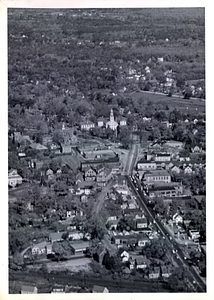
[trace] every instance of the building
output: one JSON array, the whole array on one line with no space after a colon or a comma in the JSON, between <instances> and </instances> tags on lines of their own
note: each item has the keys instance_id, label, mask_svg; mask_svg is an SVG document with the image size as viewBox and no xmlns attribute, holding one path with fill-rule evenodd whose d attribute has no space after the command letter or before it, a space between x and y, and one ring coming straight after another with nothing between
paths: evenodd
<instances>
[{"instance_id":1,"label":"building","mask_svg":"<svg viewBox=\"0 0 214 300\"><path fill-rule=\"evenodd\" d=\"M100 117L102 118L98 118L97 123L98 121L98 127L103 127L104 126L104 122L105 122L104 118Z\"/></svg>"},{"instance_id":2,"label":"building","mask_svg":"<svg viewBox=\"0 0 214 300\"><path fill-rule=\"evenodd\" d=\"M113 111L111 108L110 117L110 121L106 123L106 128L109 128L113 130L116 130L118 126L118 123L114 120L114 116Z\"/></svg>"},{"instance_id":3,"label":"building","mask_svg":"<svg viewBox=\"0 0 214 300\"><path fill-rule=\"evenodd\" d=\"M94 286L92 292L93 293L109 293L109 291L106 287L95 285Z\"/></svg>"},{"instance_id":4,"label":"building","mask_svg":"<svg viewBox=\"0 0 214 300\"><path fill-rule=\"evenodd\" d=\"M56 241L62 241L63 240L62 235L67 233L65 232L53 232L55 233L50 233L49 236L49 241L52 243Z\"/></svg>"},{"instance_id":5,"label":"building","mask_svg":"<svg viewBox=\"0 0 214 300\"><path fill-rule=\"evenodd\" d=\"M8 185L12 187L14 187L20 184L22 184L22 177L18 174L16 169L11 170L8 174Z\"/></svg>"},{"instance_id":6,"label":"building","mask_svg":"<svg viewBox=\"0 0 214 300\"><path fill-rule=\"evenodd\" d=\"M96 170L91 167L89 167L85 169L84 172L85 172L84 177L85 181L95 181L96 179L97 174Z\"/></svg>"},{"instance_id":7,"label":"building","mask_svg":"<svg viewBox=\"0 0 214 300\"><path fill-rule=\"evenodd\" d=\"M162 277L167 278L171 276L172 272L172 268L169 266L161 266L161 273Z\"/></svg>"},{"instance_id":8,"label":"building","mask_svg":"<svg viewBox=\"0 0 214 300\"><path fill-rule=\"evenodd\" d=\"M127 124L127 122L125 118L121 118L120 120L120 124L119 122L120 126L126 126Z\"/></svg>"},{"instance_id":9,"label":"building","mask_svg":"<svg viewBox=\"0 0 214 300\"><path fill-rule=\"evenodd\" d=\"M145 160L144 158L140 160L137 163L137 169L140 170L144 171L151 170L155 170L157 169L157 165L156 162Z\"/></svg>"},{"instance_id":10,"label":"building","mask_svg":"<svg viewBox=\"0 0 214 300\"><path fill-rule=\"evenodd\" d=\"M86 251L90 246L90 242L88 241L79 241L81 242L71 243L71 247L73 248L74 252L74 254L76 254L80 255L85 253Z\"/></svg>"},{"instance_id":11,"label":"building","mask_svg":"<svg viewBox=\"0 0 214 300\"><path fill-rule=\"evenodd\" d=\"M145 185L157 182L161 182L170 183L171 181L171 177L169 173L165 170L156 170L152 171L149 171L145 173L144 173L143 177L143 181Z\"/></svg>"},{"instance_id":12,"label":"building","mask_svg":"<svg viewBox=\"0 0 214 300\"><path fill-rule=\"evenodd\" d=\"M169 147L176 148L180 150L184 149L183 148L183 143L178 141L170 140L171 141L167 141L164 145L165 147Z\"/></svg>"},{"instance_id":13,"label":"building","mask_svg":"<svg viewBox=\"0 0 214 300\"><path fill-rule=\"evenodd\" d=\"M119 163L120 163L119 156L114 156L116 157L111 157L104 159L106 158L101 159L93 160L84 161L79 164L81 165L80 167L83 172L87 167L92 167L96 168L96 167L101 165L104 166L108 166L110 168L114 168L118 167Z\"/></svg>"},{"instance_id":14,"label":"building","mask_svg":"<svg viewBox=\"0 0 214 300\"><path fill-rule=\"evenodd\" d=\"M29 147L34 150L41 151L49 150L48 149L46 146L42 145L39 143L32 143Z\"/></svg>"},{"instance_id":15,"label":"building","mask_svg":"<svg viewBox=\"0 0 214 300\"><path fill-rule=\"evenodd\" d=\"M159 267L155 267L149 271L149 279L156 279L160 277L160 268Z\"/></svg>"},{"instance_id":16,"label":"building","mask_svg":"<svg viewBox=\"0 0 214 300\"><path fill-rule=\"evenodd\" d=\"M171 159L171 154L165 153L158 153L160 154L156 154L155 157L155 161L158 162L169 162Z\"/></svg>"},{"instance_id":17,"label":"building","mask_svg":"<svg viewBox=\"0 0 214 300\"><path fill-rule=\"evenodd\" d=\"M32 255L36 255L37 253L37 255L46 254L47 252L47 247L46 249L47 243L48 242L42 242L38 244L37 244L32 247Z\"/></svg>"},{"instance_id":18,"label":"building","mask_svg":"<svg viewBox=\"0 0 214 300\"><path fill-rule=\"evenodd\" d=\"M155 186L148 188L148 196L152 198L157 197L174 197L179 196L183 194L183 185L174 183L170 185Z\"/></svg>"},{"instance_id":19,"label":"building","mask_svg":"<svg viewBox=\"0 0 214 300\"><path fill-rule=\"evenodd\" d=\"M36 286L28 285L22 285L21 288L21 294L37 294L38 292L38 288Z\"/></svg>"},{"instance_id":20,"label":"building","mask_svg":"<svg viewBox=\"0 0 214 300\"><path fill-rule=\"evenodd\" d=\"M136 228L138 229L147 228L147 224L148 226L147 222L147 218L143 217L144 218L138 219L136 221Z\"/></svg>"},{"instance_id":21,"label":"building","mask_svg":"<svg viewBox=\"0 0 214 300\"><path fill-rule=\"evenodd\" d=\"M93 122L89 121L84 121L86 122L81 122L80 125L81 130L85 130L88 131L96 126L95 125Z\"/></svg>"},{"instance_id":22,"label":"building","mask_svg":"<svg viewBox=\"0 0 214 300\"><path fill-rule=\"evenodd\" d=\"M51 294L65 293L65 289L64 286L63 286L58 285L54 286L52 292L51 290Z\"/></svg>"},{"instance_id":23,"label":"building","mask_svg":"<svg viewBox=\"0 0 214 300\"><path fill-rule=\"evenodd\" d=\"M136 246L143 247L148 243L150 242L148 237L143 233L141 234L123 235L117 235L112 237L114 243L118 246Z\"/></svg>"}]
</instances>

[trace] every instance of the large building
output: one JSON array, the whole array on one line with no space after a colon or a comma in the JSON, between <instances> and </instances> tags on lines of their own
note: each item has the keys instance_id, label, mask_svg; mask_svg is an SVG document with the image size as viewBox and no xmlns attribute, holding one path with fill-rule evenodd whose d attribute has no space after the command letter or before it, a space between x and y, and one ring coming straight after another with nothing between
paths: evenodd
<instances>
[{"instance_id":1,"label":"large building","mask_svg":"<svg viewBox=\"0 0 214 300\"><path fill-rule=\"evenodd\" d=\"M151 170L156 170L157 166L156 162L152 161L144 160L146 159L142 159L138 161L137 165L137 169L140 170L144 171Z\"/></svg>"},{"instance_id":2,"label":"large building","mask_svg":"<svg viewBox=\"0 0 214 300\"><path fill-rule=\"evenodd\" d=\"M118 126L118 123L114 120L114 116L113 111L111 108L110 117L110 121L106 123L106 128L109 128L113 130L116 130Z\"/></svg>"},{"instance_id":3,"label":"large building","mask_svg":"<svg viewBox=\"0 0 214 300\"><path fill-rule=\"evenodd\" d=\"M155 171L150 171L145 173L143 176L143 181L145 185L148 184L156 183L157 182L161 182L170 183L171 181L171 177L169 173L165 170L153 170Z\"/></svg>"},{"instance_id":4,"label":"large building","mask_svg":"<svg viewBox=\"0 0 214 300\"><path fill-rule=\"evenodd\" d=\"M175 183L176 184L171 184L159 186L154 186L148 189L148 196L151 198L158 197L172 197L181 196L183 193L183 187L181 184Z\"/></svg>"},{"instance_id":5,"label":"large building","mask_svg":"<svg viewBox=\"0 0 214 300\"><path fill-rule=\"evenodd\" d=\"M95 127L95 124L93 122L89 121L84 121L86 122L81 122L80 125L81 126L81 130L84 130L89 131L90 129Z\"/></svg>"}]
</instances>

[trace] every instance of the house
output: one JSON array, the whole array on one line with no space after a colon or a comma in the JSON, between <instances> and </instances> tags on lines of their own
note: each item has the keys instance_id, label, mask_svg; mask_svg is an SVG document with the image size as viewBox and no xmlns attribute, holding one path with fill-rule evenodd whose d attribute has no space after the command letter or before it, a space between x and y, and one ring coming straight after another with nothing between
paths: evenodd
<instances>
[{"instance_id":1,"label":"house","mask_svg":"<svg viewBox=\"0 0 214 300\"><path fill-rule=\"evenodd\" d=\"M80 195L80 201L83 203L87 203L88 201L88 195L87 195L83 193L83 194Z\"/></svg>"},{"instance_id":2,"label":"house","mask_svg":"<svg viewBox=\"0 0 214 300\"><path fill-rule=\"evenodd\" d=\"M173 222L177 223L175 224L178 225L179 223L183 223L183 218L179 213L175 213L177 214L173 215Z\"/></svg>"},{"instance_id":3,"label":"house","mask_svg":"<svg viewBox=\"0 0 214 300\"><path fill-rule=\"evenodd\" d=\"M127 122L125 118L121 118L120 120L120 124L119 122L120 126L126 126L127 124Z\"/></svg>"},{"instance_id":4,"label":"house","mask_svg":"<svg viewBox=\"0 0 214 300\"><path fill-rule=\"evenodd\" d=\"M140 258L139 257L135 259L136 267L138 269L143 269L147 268L148 264L146 261L146 259L142 258L144 257Z\"/></svg>"},{"instance_id":5,"label":"house","mask_svg":"<svg viewBox=\"0 0 214 300\"><path fill-rule=\"evenodd\" d=\"M100 117L102 118L98 118L97 123L98 121L98 127L103 127L104 126L104 122L105 122L104 118Z\"/></svg>"},{"instance_id":6,"label":"house","mask_svg":"<svg viewBox=\"0 0 214 300\"><path fill-rule=\"evenodd\" d=\"M43 145L42 145L39 143L32 143L32 145L31 143L29 147L32 149L39 151L44 151L49 149L45 146Z\"/></svg>"},{"instance_id":7,"label":"house","mask_svg":"<svg viewBox=\"0 0 214 300\"><path fill-rule=\"evenodd\" d=\"M193 171L191 167L189 166L188 166L184 168L184 174L192 174Z\"/></svg>"},{"instance_id":8,"label":"house","mask_svg":"<svg viewBox=\"0 0 214 300\"><path fill-rule=\"evenodd\" d=\"M156 182L161 182L170 183L171 181L171 175L165 170L155 170L153 171L148 171L144 173L143 177L143 181L144 185L149 184Z\"/></svg>"},{"instance_id":9,"label":"house","mask_svg":"<svg viewBox=\"0 0 214 300\"><path fill-rule=\"evenodd\" d=\"M32 249L32 255L36 255L37 253L37 255L46 254L47 252L46 248L47 244L47 242L43 241L45 242L42 242L33 246Z\"/></svg>"},{"instance_id":10,"label":"house","mask_svg":"<svg viewBox=\"0 0 214 300\"><path fill-rule=\"evenodd\" d=\"M160 277L160 268L158 267L154 267L153 269L149 270L149 279L156 279Z\"/></svg>"},{"instance_id":11,"label":"house","mask_svg":"<svg viewBox=\"0 0 214 300\"><path fill-rule=\"evenodd\" d=\"M157 167L156 162L150 161L148 161L143 158L144 159L140 159L137 163L137 170L141 170L145 171L150 170L156 170Z\"/></svg>"},{"instance_id":12,"label":"house","mask_svg":"<svg viewBox=\"0 0 214 300\"><path fill-rule=\"evenodd\" d=\"M147 218L143 217L144 218L138 219L136 221L136 228L138 229L147 228L147 224L148 226L147 222Z\"/></svg>"},{"instance_id":13,"label":"house","mask_svg":"<svg viewBox=\"0 0 214 300\"><path fill-rule=\"evenodd\" d=\"M20 184L22 184L22 177L18 174L16 169L12 169L14 170L10 170L8 174L8 184L9 186L14 187Z\"/></svg>"},{"instance_id":14,"label":"house","mask_svg":"<svg viewBox=\"0 0 214 300\"><path fill-rule=\"evenodd\" d=\"M37 294L38 292L38 288L36 286L28 285L21 285L21 294Z\"/></svg>"},{"instance_id":15,"label":"house","mask_svg":"<svg viewBox=\"0 0 214 300\"><path fill-rule=\"evenodd\" d=\"M83 182L84 181L83 176L80 172L76 175L76 182L74 183L78 184L79 182Z\"/></svg>"},{"instance_id":16,"label":"house","mask_svg":"<svg viewBox=\"0 0 214 300\"><path fill-rule=\"evenodd\" d=\"M137 246L139 247L143 247L147 244L151 242L150 241L146 234L144 233L140 233L139 235L138 233L137 242Z\"/></svg>"},{"instance_id":17,"label":"house","mask_svg":"<svg viewBox=\"0 0 214 300\"><path fill-rule=\"evenodd\" d=\"M94 286L92 292L93 293L109 293L109 291L106 287L95 285Z\"/></svg>"},{"instance_id":18,"label":"house","mask_svg":"<svg viewBox=\"0 0 214 300\"><path fill-rule=\"evenodd\" d=\"M162 277L167 278L171 276L172 272L172 268L169 266L161 266L161 273Z\"/></svg>"},{"instance_id":19,"label":"house","mask_svg":"<svg viewBox=\"0 0 214 300\"><path fill-rule=\"evenodd\" d=\"M85 130L88 131L96 126L95 125L93 122L89 121L84 121L86 122L81 122L80 125L81 130Z\"/></svg>"},{"instance_id":20,"label":"house","mask_svg":"<svg viewBox=\"0 0 214 300\"><path fill-rule=\"evenodd\" d=\"M46 244L46 254L49 255L47 254L52 254L53 253L52 249L52 245L50 244Z\"/></svg>"},{"instance_id":21,"label":"house","mask_svg":"<svg viewBox=\"0 0 214 300\"><path fill-rule=\"evenodd\" d=\"M158 162L166 162L167 160L167 162L171 160L171 154L165 153L159 153L155 155L155 161Z\"/></svg>"},{"instance_id":22,"label":"house","mask_svg":"<svg viewBox=\"0 0 214 300\"><path fill-rule=\"evenodd\" d=\"M90 242L88 241L81 241L79 242L71 243L71 247L73 248L74 252L74 254L76 254L80 255L85 253L86 251L90 246Z\"/></svg>"},{"instance_id":23,"label":"house","mask_svg":"<svg viewBox=\"0 0 214 300\"><path fill-rule=\"evenodd\" d=\"M72 231L68 233L68 238L74 240L79 240L83 239L84 235L82 232L76 231Z\"/></svg>"},{"instance_id":24,"label":"house","mask_svg":"<svg viewBox=\"0 0 214 300\"><path fill-rule=\"evenodd\" d=\"M123 251L120 256L121 256L122 260L122 262L126 262L129 261L129 253L127 251Z\"/></svg>"},{"instance_id":25,"label":"house","mask_svg":"<svg viewBox=\"0 0 214 300\"><path fill-rule=\"evenodd\" d=\"M202 151L202 147L198 146L194 146L196 147L191 148L192 153L201 153Z\"/></svg>"},{"instance_id":26,"label":"house","mask_svg":"<svg viewBox=\"0 0 214 300\"><path fill-rule=\"evenodd\" d=\"M107 220L107 225L109 230L116 230L117 229L118 221L119 220L109 220L108 222Z\"/></svg>"},{"instance_id":27,"label":"house","mask_svg":"<svg viewBox=\"0 0 214 300\"><path fill-rule=\"evenodd\" d=\"M97 185L100 186L105 186L107 181L111 178L111 170L107 168L103 167L99 169L97 169L97 173L96 177Z\"/></svg>"},{"instance_id":28,"label":"house","mask_svg":"<svg viewBox=\"0 0 214 300\"><path fill-rule=\"evenodd\" d=\"M200 234L198 230L189 230L189 234L190 238L195 242L199 242L198 241L200 237Z\"/></svg>"},{"instance_id":29,"label":"house","mask_svg":"<svg viewBox=\"0 0 214 300\"><path fill-rule=\"evenodd\" d=\"M136 208L138 209L124 209L123 214L125 216L132 216L134 220L140 219L144 217L144 212L140 209Z\"/></svg>"},{"instance_id":30,"label":"house","mask_svg":"<svg viewBox=\"0 0 214 300\"><path fill-rule=\"evenodd\" d=\"M51 293L52 294L65 293L65 287L60 285L55 285L52 290Z\"/></svg>"},{"instance_id":31,"label":"house","mask_svg":"<svg viewBox=\"0 0 214 300\"><path fill-rule=\"evenodd\" d=\"M67 233L65 232L53 232L55 233L50 233L49 236L49 241L52 243L56 241L61 241L64 239L62 238L63 234Z\"/></svg>"},{"instance_id":32,"label":"house","mask_svg":"<svg viewBox=\"0 0 214 300\"><path fill-rule=\"evenodd\" d=\"M178 174L182 171L181 170L178 166L174 165L171 169L171 172L174 173Z\"/></svg>"},{"instance_id":33,"label":"house","mask_svg":"<svg viewBox=\"0 0 214 300\"><path fill-rule=\"evenodd\" d=\"M78 182L78 186L77 184L78 187L76 193L76 195L80 195L83 194L87 195L91 194L92 191L94 187L94 182L85 181L83 182Z\"/></svg>"},{"instance_id":34,"label":"house","mask_svg":"<svg viewBox=\"0 0 214 300\"><path fill-rule=\"evenodd\" d=\"M96 174L97 176L96 170L91 167L89 167L85 169L84 172L84 177L85 181L95 181L96 179Z\"/></svg>"},{"instance_id":35,"label":"house","mask_svg":"<svg viewBox=\"0 0 214 300\"><path fill-rule=\"evenodd\" d=\"M183 148L183 143L178 141L170 140L171 141L167 141L164 145L165 147L169 147L176 148L180 150L184 149Z\"/></svg>"},{"instance_id":36,"label":"house","mask_svg":"<svg viewBox=\"0 0 214 300\"><path fill-rule=\"evenodd\" d=\"M48 180L52 180L54 177L53 170L49 169L46 171L46 175L48 178Z\"/></svg>"}]
</instances>

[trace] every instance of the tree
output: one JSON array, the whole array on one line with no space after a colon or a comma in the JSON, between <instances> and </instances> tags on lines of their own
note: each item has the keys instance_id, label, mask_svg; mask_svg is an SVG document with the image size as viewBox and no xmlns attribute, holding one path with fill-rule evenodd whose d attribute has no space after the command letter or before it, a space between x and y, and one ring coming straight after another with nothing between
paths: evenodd
<instances>
[{"instance_id":1,"label":"tree","mask_svg":"<svg viewBox=\"0 0 214 300\"><path fill-rule=\"evenodd\" d=\"M91 217L87 220L86 221L84 225L84 231L87 233L91 234L91 237L92 239L97 238L101 240L106 232L105 224L104 223L102 219L95 215L91 215L93 216Z\"/></svg>"}]
</instances>

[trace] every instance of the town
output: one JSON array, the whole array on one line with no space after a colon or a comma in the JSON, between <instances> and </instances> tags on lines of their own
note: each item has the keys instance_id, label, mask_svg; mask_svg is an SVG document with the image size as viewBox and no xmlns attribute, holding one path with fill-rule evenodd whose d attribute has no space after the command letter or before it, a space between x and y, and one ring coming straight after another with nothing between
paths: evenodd
<instances>
[{"instance_id":1,"label":"town","mask_svg":"<svg viewBox=\"0 0 214 300\"><path fill-rule=\"evenodd\" d=\"M45 12L29 10L26 16L22 9L10 9L8 13L9 23L9 60L8 149L9 253L9 294L59 293L167 292L206 292L206 140L205 87L203 59L203 36L199 27L197 37L192 38L198 48L197 56L189 64L193 63L199 67L193 76L188 66L184 77L180 59L172 60L174 47L177 42L170 36L151 37L145 35L140 44L136 33L129 59L124 49L130 46L127 38L129 30L124 31L123 41L115 38L117 31L107 38L109 21L116 27L121 23L141 21L140 15L127 14L126 10L49 10ZM65 37L60 42L65 49L59 55L58 38L52 39L50 27L34 30L27 26L27 16L35 25L39 16L42 22L56 20L54 30ZM87 28L81 24L84 19L91 24L96 21L101 26L100 19L106 24L103 40L95 31L86 35ZM70 38L64 23L64 18L78 23L79 28ZM170 49L171 56L150 54L163 44ZM132 59L136 43L145 50L145 61L141 60L139 53ZM115 58L108 61L104 57L105 49L115 53ZM198 20L203 23L203 13L196 9ZM19 53L23 47L27 54L25 62ZM191 47L188 40L183 40L183 47ZM94 47L98 57L92 60ZM35 64L35 73L28 67ZM20 21L20 31L14 26ZM66 53L71 48L74 56ZM38 52L33 59L31 51ZM54 50L48 53L51 44ZM154 10L154 20L158 16ZM120 51L123 58L118 58ZM149 55L147 47L151 47Z\"/></svg>"}]
</instances>

